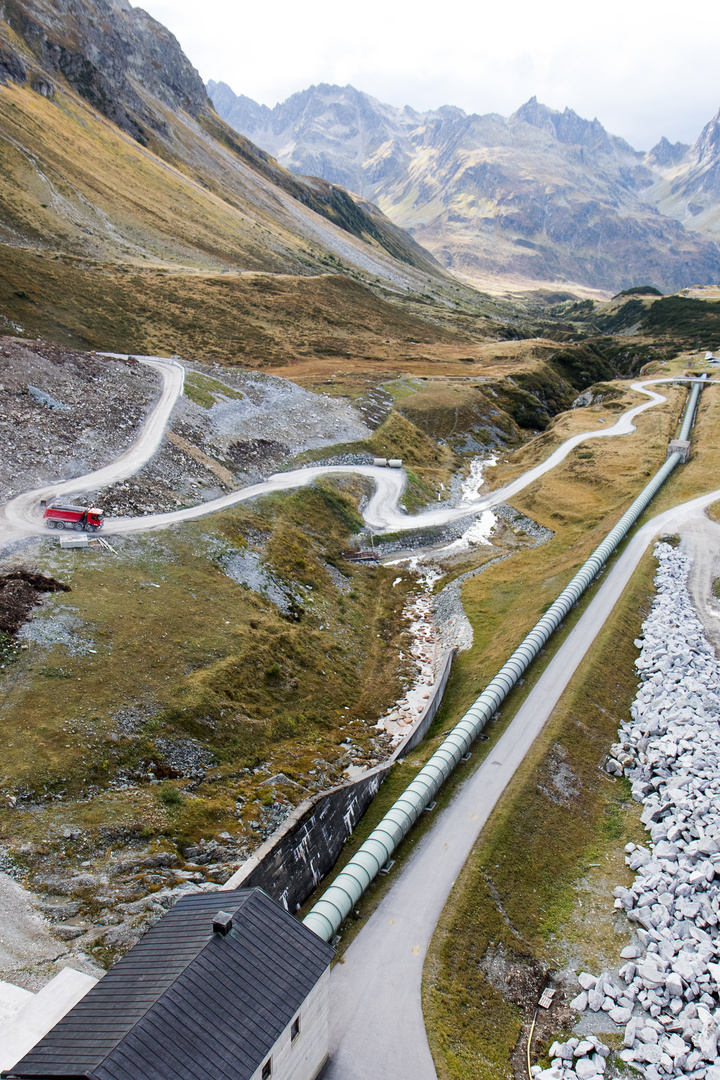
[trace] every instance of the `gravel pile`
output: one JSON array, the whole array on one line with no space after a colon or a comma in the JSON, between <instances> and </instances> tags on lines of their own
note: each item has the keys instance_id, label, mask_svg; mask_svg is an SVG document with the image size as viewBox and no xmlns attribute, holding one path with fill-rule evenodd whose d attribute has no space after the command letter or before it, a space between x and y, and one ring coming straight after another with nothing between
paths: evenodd
<instances>
[{"instance_id":1,"label":"gravel pile","mask_svg":"<svg viewBox=\"0 0 720 1080\"><path fill-rule=\"evenodd\" d=\"M196 778L204 777L206 770L213 764L215 759L213 753L190 738L156 738L155 744L163 756L163 763L171 768L180 776L186 776Z\"/></svg>"},{"instance_id":2,"label":"gravel pile","mask_svg":"<svg viewBox=\"0 0 720 1080\"><path fill-rule=\"evenodd\" d=\"M635 663L642 679L629 721L623 724L607 770L631 779L633 798L644 803L642 819L652 839L649 848L628 844L626 861L637 876L631 888L615 888L615 907L623 909L636 929L636 942L620 953L626 963L617 976L580 974L582 990L571 1005L580 1011L606 1011L614 1022L625 1026L624 1045L618 1057L650 1080L691 1076L695 1080L720 1080L720 932L717 927L720 905L720 871L720 667L693 608L687 588L689 561L681 551L663 543L655 548L660 564L656 577L657 598L645 624L640 656ZM564 1059L538 1076L545 1078L594 1075L568 1066Z\"/></svg>"},{"instance_id":3,"label":"gravel pile","mask_svg":"<svg viewBox=\"0 0 720 1080\"><path fill-rule=\"evenodd\" d=\"M516 510L508 504L501 503L493 507L493 513L499 518L512 527L515 531L524 533L534 541L533 546L538 546L549 541L555 535L552 530L543 526Z\"/></svg>"},{"instance_id":4,"label":"gravel pile","mask_svg":"<svg viewBox=\"0 0 720 1080\"><path fill-rule=\"evenodd\" d=\"M308 462L299 467L314 468L328 466L355 466L357 465L368 466L373 466L374 456L366 452L349 453L349 452L330 456ZM289 471L298 467L294 462L290 461L285 468L282 468L278 471Z\"/></svg>"},{"instance_id":5,"label":"gravel pile","mask_svg":"<svg viewBox=\"0 0 720 1080\"><path fill-rule=\"evenodd\" d=\"M18 629L17 640L24 642L32 642L48 649L61 644L66 648L69 656L86 655L97 652L97 644L88 634L88 624L70 607L53 607L51 617L47 617L46 610L41 609L37 617L31 616L29 621Z\"/></svg>"},{"instance_id":6,"label":"gravel pile","mask_svg":"<svg viewBox=\"0 0 720 1080\"><path fill-rule=\"evenodd\" d=\"M228 372L224 369L217 377L243 393L242 399L218 400L206 414L209 429L206 442L207 452L225 455L229 447L241 436L243 440L264 440L282 444L292 456L307 449L366 439L372 433L362 417L348 401L310 392L285 379L256 372Z\"/></svg>"},{"instance_id":7,"label":"gravel pile","mask_svg":"<svg viewBox=\"0 0 720 1080\"><path fill-rule=\"evenodd\" d=\"M248 548L242 551L225 551L218 558L218 562L227 576L237 583L259 593L275 604L284 612L290 612L290 605L304 598L294 594L282 581L276 579L264 563L262 552Z\"/></svg>"},{"instance_id":8,"label":"gravel pile","mask_svg":"<svg viewBox=\"0 0 720 1080\"><path fill-rule=\"evenodd\" d=\"M18 493L58 479L82 475L116 458L134 441L138 430L155 399L160 383L157 374L138 364L81 352L46 342L22 340L0 336L0 443L4 450L0 458L0 496L4 499Z\"/></svg>"}]
</instances>

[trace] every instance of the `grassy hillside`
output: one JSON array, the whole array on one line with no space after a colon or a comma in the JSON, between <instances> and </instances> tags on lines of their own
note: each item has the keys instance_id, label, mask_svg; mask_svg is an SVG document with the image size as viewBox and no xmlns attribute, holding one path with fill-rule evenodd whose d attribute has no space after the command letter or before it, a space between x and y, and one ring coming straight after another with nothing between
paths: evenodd
<instances>
[{"instance_id":1,"label":"grassy hillside","mask_svg":"<svg viewBox=\"0 0 720 1080\"><path fill-rule=\"evenodd\" d=\"M619 335L619 342L632 336L633 343L643 339L654 342L659 352L666 356L672 355L681 350L720 350L720 301L716 287L683 290L677 295L662 296L652 289L643 288L624 291L605 304L591 301L565 301L550 309L553 315L573 322L589 334Z\"/></svg>"},{"instance_id":2,"label":"grassy hillside","mask_svg":"<svg viewBox=\"0 0 720 1080\"><path fill-rule=\"evenodd\" d=\"M420 248L391 223L364 214L345 193L321 181L303 181L287 173L222 123L211 111L199 120L161 108L163 123L175 138L143 146L102 116L68 88L58 87L47 97L25 86L0 84L0 240L10 245L74 255L102 262L207 269L257 270L303 274L320 271L329 260L369 279L426 292L429 278L434 288L447 289L450 283Z\"/></svg>"},{"instance_id":3,"label":"grassy hillside","mask_svg":"<svg viewBox=\"0 0 720 1080\"><path fill-rule=\"evenodd\" d=\"M86 348L166 354L177 352L191 359L280 367L308 357L362 355L383 361L420 336L429 350L468 351L466 335L427 322L380 298L354 280L336 274L307 277L285 275L197 273L122 267L10 248L4 253L0 268L0 311L4 313L5 328L34 337L46 337Z\"/></svg>"}]
</instances>

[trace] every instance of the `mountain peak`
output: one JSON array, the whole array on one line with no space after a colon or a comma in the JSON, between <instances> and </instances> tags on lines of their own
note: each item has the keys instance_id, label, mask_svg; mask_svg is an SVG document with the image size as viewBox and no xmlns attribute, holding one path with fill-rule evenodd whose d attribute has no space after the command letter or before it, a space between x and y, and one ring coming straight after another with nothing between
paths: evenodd
<instances>
[{"instance_id":1,"label":"mountain peak","mask_svg":"<svg viewBox=\"0 0 720 1080\"><path fill-rule=\"evenodd\" d=\"M698 163L704 164L720 160L720 109L715 116L704 128L692 148L692 154Z\"/></svg>"},{"instance_id":2,"label":"mountain peak","mask_svg":"<svg viewBox=\"0 0 720 1080\"><path fill-rule=\"evenodd\" d=\"M683 158L690 148L690 145L677 142L672 145L664 135L657 144L648 152L647 157L648 163L654 165L661 167L667 167L678 164Z\"/></svg>"},{"instance_id":3,"label":"mountain peak","mask_svg":"<svg viewBox=\"0 0 720 1080\"><path fill-rule=\"evenodd\" d=\"M550 133L561 143L608 152L612 151L612 142L604 128L597 118L589 122L567 107L562 113L538 102L537 97L533 96L512 115L511 120L519 120Z\"/></svg>"}]
</instances>

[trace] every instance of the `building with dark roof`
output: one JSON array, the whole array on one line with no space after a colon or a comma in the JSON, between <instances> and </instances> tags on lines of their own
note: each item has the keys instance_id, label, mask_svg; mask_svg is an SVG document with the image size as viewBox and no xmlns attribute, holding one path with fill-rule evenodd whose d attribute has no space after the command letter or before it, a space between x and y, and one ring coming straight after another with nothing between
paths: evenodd
<instances>
[{"instance_id":1,"label":"building with dark roof","mask_svg":"<svg viewBox=\"0 0 720 1080\"><path fill-rule=\"evenodd\" d=\"M259 888L194 894L184 897L13 1067L2 1073L3 1077L117 1080L315 1080L328 1055L328 980L333 950Z\"/></svg>"}]
</instances>

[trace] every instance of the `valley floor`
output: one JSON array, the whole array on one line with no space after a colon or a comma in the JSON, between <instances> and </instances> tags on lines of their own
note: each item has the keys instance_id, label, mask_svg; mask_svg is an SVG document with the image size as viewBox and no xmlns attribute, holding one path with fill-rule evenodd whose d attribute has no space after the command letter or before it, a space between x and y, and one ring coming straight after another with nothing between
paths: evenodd
<instances>
[{"instance_id":1,"label":"valley floor","mask_svg":"<svg viewBox=\"0 0 720 1080\"><path fill-rule=\"evenodd\" d=\"M9 805L0 815L7 869L43 893L43 910L71 955L104 966L127 947L184 888L218 888L248 853L306 796L385 756L392 738L375 724L402 701L414 674L409 621L417 611L419 588L413 564L397 566L399 538L386 538L389 559L367 568L343 560L370 494L362 477L337 477L293 493L279 494L162 532L112 538L114 553L63 552L35 539L16 551L10 562L29 562L72 589L38 608L17 642L6 641L4 701L0 713L8 750L3 787ZM607 439L570 454L513 500L520 511L499 507L490 543L460 544L469 521L442 537L425 529L410 544L409 559L439 560L438 543L446 545L442 586L436 610L448 615L444 594L463 598L470 648L458 661L438 725L442 727L472 697L568 571L634 491L646 457L664 454L684 392L670 387L667 404L637 417L640 438ZM280 453L280 408L297 409L310 424L305 431L287 417L284 424L295 433L294 454L372 454L389 430L420 447L417 492L427 500L449 486L449 450L440 442L424 442L388 409L396 393L416 394L412 384L390 382L374 395L372 426L346 402L252 375L198 372L189 372L185 395L158 461L111 493L112 507L146 515L176 500L206 499L243 482L243 470ZM548 432L516 453L504 448L501 463L487 474L491 485L499 486L546 458L566 437L642 400L625 388L626 399L563 414ZM51 387L55 404L69 404L79 361L66 357L66 383ZM33 987L48 969L21 963L5 975ZM63 412L28 394L26 432L39 417ZM234 431L247 420L257 424L234 459ZM133 378L133 364L110 360L104 373ZM324 426L332 429L325 449L312 443ZM534 595L523 596L523 581L538 581ZM262 427L264 401L276 427Z\"/></svg>"}]
</instances>

